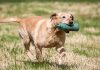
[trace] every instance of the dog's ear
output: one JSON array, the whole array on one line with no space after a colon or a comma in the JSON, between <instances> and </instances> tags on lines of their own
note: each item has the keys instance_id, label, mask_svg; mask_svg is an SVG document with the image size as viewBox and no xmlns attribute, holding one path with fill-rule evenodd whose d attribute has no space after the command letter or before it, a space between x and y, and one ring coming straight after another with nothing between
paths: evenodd
<instances>
[{"instance_id":1,"label":"dog's ear","mask_svg":"<svg viewBox=\"0 0 100 70\"><path fill-rule=\"evenodd\" d=\"M57 15L58 14L54 13L50 16L50 19L57 19Z\"/></svg>"}]
</instances>

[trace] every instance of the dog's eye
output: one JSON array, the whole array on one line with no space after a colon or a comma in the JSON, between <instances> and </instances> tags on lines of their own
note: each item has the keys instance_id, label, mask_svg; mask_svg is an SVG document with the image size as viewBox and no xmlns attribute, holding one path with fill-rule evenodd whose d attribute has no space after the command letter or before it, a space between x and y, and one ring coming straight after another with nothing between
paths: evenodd
<instances>
[{"instance_id":1,"label":"dog's eye","mask_svg":"<svg viewBox=\"0 0 100 70\"><path fill-rule=\"evenodd\" d=\"M66 18L64 15L62 18Z\"/></svg>"}]
</instances>

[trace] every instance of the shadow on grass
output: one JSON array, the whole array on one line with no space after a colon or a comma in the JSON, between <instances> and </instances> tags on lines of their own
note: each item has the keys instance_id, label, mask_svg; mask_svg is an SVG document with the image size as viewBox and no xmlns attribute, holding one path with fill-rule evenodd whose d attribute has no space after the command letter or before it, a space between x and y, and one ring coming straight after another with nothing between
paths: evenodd
<instances>
[{"instance_id":1,"label":"shadow on grass","mask_svg":"<svg viewBox=\"0 0 100 70\"><path fill-rule=\"evenodd\" d=\"M63 70L70 70L76 66L77 65L68 65L66 64L60 65L56 63L47 61L45 60L42 62L38 62L26 61L16 60L22 62L25 64L26 68L27 66L33 69L33 68L38 69L38 68L42 68L46 70L49 69L47 70L52 70L50 69L51 67L54 68L56 70L60 69Z\"/></svg>"}]
</instances>

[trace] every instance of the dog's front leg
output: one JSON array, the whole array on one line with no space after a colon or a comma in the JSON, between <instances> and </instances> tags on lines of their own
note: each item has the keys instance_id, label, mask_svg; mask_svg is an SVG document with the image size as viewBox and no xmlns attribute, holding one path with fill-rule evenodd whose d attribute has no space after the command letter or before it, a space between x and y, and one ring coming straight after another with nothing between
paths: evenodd
<instances>
[{"instance_id":1,"label":"dog's front leg","mask_svg":"<svg viewBox=\"0 0 100 70\"><path fill-rule=\"evenodd\" d=\"M63 46L61 47L56 47L57 52L59 53L59 56L58 63L61 64L59 65L64 64L66 56L66 52Z\"/></svg>"},{"instance_id":2,"label":"dog's front leg","mask_svg":"<svg viewBox=\"0 0 100 70\"><path fill-rule=\"evenodd\" d=\"M43 61L42 54L42 48L40 48L36 46L35 49L36 53L36 57L39 62L42 62Z\"/></svg>"}]
</instances>

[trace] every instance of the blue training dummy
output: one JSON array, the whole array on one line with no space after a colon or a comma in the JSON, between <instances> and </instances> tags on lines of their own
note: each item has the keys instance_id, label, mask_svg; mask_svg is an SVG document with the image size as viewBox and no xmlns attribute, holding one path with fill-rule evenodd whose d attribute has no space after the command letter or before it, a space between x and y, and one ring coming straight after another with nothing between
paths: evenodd
<instances>
[{"instance_id":1,"label":"blue training dummy","mask_svg":"<svg viewBox=\"0 0 100 70\"><path fill-rule=\"evenodd\" d=\"M55 27L58 28L60 30L64 30L65 32L68 31L78 31L79 30L79 26L78 23L68 24L64 23L60 23Z\"/></svg>"}]
</instances>

